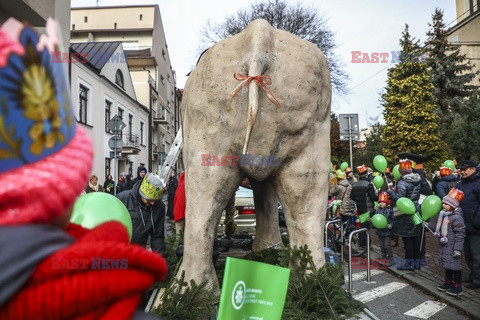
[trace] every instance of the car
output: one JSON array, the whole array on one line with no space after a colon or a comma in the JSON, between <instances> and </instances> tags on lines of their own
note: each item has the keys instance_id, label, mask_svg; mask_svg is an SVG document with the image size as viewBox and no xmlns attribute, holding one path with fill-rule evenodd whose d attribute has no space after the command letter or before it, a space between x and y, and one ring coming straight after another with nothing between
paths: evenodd
<instances>
[{"instance_id":1,"label":"car","mask_svg":"<svg viewBox=\"0 0 480 320\"><path fill-rule=\"evenodd\" d=\"M254 190L239 186L235 194L235 205L234 203L235 211L234 220L237 226L235 233L237 235L254 236L256 231L256 218L253 191ZM285 220L281 203L278 202L279 226L285 226ZM225 226L224 222L225 218L225 210L222 214L220 223L218 227L218 234L220 235L224 233Z\"/></svg>"}]
</instances>

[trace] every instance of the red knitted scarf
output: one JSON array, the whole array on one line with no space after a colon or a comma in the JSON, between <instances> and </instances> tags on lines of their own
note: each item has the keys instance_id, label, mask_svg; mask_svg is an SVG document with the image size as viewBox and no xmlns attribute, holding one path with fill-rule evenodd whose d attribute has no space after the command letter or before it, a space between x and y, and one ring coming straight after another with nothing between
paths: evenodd
<instances>
[{"instance_id":1,"label":"red knitted scarf","mask_svg":"<svg viewBox=\"0 0 480 320\"><path fill-rule=\"evenodd\" d=\"M120 224L116 222L107 222L92 230L88 230L76 225L70 224L66 232L78 239L75 243L57 252L40 263L30 279L19 293L12 298L0 311L0 319L130 319L140 301L142 293L146 290L156 281L163 279L167 272L167 266L165 261L159 254L150 252L139 246L129 244L126 229Z\"/></svg>"}]
</instances>

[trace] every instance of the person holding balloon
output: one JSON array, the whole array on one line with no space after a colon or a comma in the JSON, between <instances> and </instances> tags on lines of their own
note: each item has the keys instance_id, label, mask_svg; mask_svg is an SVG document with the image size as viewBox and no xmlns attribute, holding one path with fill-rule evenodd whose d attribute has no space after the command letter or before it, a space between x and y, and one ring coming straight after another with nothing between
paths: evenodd
<instances>
[{"instance_id":1,"label":"person holding balloon","mask_svg":"<svg viewBox=\"0 0 480 320\"><path fill-rule=\"evenodd\" d=\"M402 238L404 245L406 263L398 269L411 270L414 268L407 262L416 262L420 260L421 242L420 229L419 225L414 225L410 216L401 212L399 209L394 212L395 217L394 222L394 233ZM396 185L396 190L387 190L387 192L392 202L393 200L398 207L397 200L401 198L405 198L409 199L413 202L416 212L421 212L420 206L418 202L420 195L420 184L421 178L417 173L413 173L412 168L412 161L408 159L401 159L399 162L399 171L401 175Z\"/></svg>"},{"instance_id":2,"label":"person holding balloon","mask_svg":"<svg viewBox=\"0 0 480 320\"><path fill-rule=\"evenodd\" d=\"M9 129L0 131L0 208L0 319L144 319L150 315L136 310L144 291L151 287L154 282L163 280L167 273L167 263L161 256L129 243L128 227L111 217L113 206L93 206L87 215L106 218L106 222L90 229L70 221L78 197L84 189L91 173L93 161L93 146L88 134L75 120L65 63L52 63L51 50L60 51L56 23L48 18L45 34L39 35L33 27L10 18L0 26L0 95L3 104L0 110L0 127ZM93 192L82 196L90 198L108 198L115 203L117 199L107 193Z\"/></svg>"},{"instance_id":3,"label":"person holding balloon","mask_svg":"<svg viewBox=\"0 0 480 320\"><path fill-rule=\"evenodd\" d=\"M374 186L369 180L369 175L367 167L363 164L357 167L357 170L359 174L359 180L353 185L351 198L355 203L358 211L360 215L365 214L368 216L372 216L375 210L374 206L374 202L377 201L378 197L375 191ZM362 248L366 245L367 237L365 233L361 233L359 237L359 244ZM361 227L364 228L370 229L370 222L367 221L361 224Z\"/></svg>"},{"instance_id":4,"label":"person holding balloon","mask_svg":"<svg viewBox=\"0 0 480 320\"><path fill-rule=\"evenodd\" d=\"M438 237L440 244L438 254L438 260L439 266L445 270L445 279L443 284L437 287L438 291L443 291L450 295L457 296L462 295L462 254L465 236L465 226L462 209L458 205L463 199L465 194L461 191L453 188L448 194L443 197L442 202L443 210L440 211L434 235Z\"/></svg>"},{"instance_id":5,"label":"person holding balloon","mask_svg":"<svg viewBox=\"0 0 480 320\"><path fill-rule=\"evenodd\" d=\"M375 227L377 227L377 236L379 236L382 259L389 259L388 266L392 265L390 260L393 256L391 245L391 242L393 234L393 226L394 218L393 209L390 205L390 200L387 192L382 192L379 194L378 201L379 205L375 212L374 217L379 218L375 215L379 214L386 219L381 219L386 225L377 226L374 224Z\"/></svg>"}]
</instances>

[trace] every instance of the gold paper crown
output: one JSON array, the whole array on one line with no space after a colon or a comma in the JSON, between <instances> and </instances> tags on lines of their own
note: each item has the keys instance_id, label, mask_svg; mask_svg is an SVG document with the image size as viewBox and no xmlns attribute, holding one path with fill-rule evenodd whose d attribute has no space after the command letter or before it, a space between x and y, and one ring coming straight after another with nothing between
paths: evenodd
<instances>
[{"instance_id":1,"label":"gold paper crown","mask_svg":"<svg viewBox=\"0 0 480 320\"><path fill-rule=\"evenodd\" d=\"M464 198L464 196L465 196L463 191L453 188L452 188L448 194L448 195L456 200L460 203Z\"/></svg>"},{"instance_id":2,"label":"gold paper crown","mask_svg":"<svg viewBox=\"0 0 480 320\"><path fill-rule=\"evenodd\" d=\"M443 177L451 174L452 173L452 169L448 167L440 167L440 176Z\"/></svg>"},{"instance_id":3,"label":"gold paper crown","mask_svg":"<svg viewBox=\"0 0 480 320\"><path fill-rule=\"evenodd\" d=\"M357 167L357 170L359 174L362 174L366 172L367 170L366 166L363 164L362 165Z\"/></svg>"},{"instance_id":4,"label":"gold paper crown","mask_svg":"<svg viewBox=\"0 0 480 320\"><path fill-rule=\"evenodd\" d=\"M412 161L408 159L401 159L399 162L399 169L405 170L409 170L412 169Z\"/></svg>"},{"instance_id":5,"label":"gold paper crown","mask_svg":"<svg viewBox=\"0 0 480 320\"><path fill-rule=\"evenodd\" d=\"M378 202L381 202L390 203L389 196L387 192L381 192L378 197Z\"/></svg>"}]
</instances>

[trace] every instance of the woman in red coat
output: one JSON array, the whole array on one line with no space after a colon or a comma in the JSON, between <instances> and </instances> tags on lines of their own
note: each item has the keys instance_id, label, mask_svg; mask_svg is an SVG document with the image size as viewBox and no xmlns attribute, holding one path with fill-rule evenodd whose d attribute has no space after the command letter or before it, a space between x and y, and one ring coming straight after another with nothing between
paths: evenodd
<instances>
[{"instance_id":1,"label":"woman in red coat","mask_svg":"<svg viewBox=\"0 0 480 320\"><path fill-rule=\"evenodd\" d=\"M185 226L185 212L186 208L185 185L185 172L182 172L180 176L178 181L178 185L175 193L174 202L174 220L176 228L176 234L178 238L183 234Z\"/></svg>"}]
</instances>

